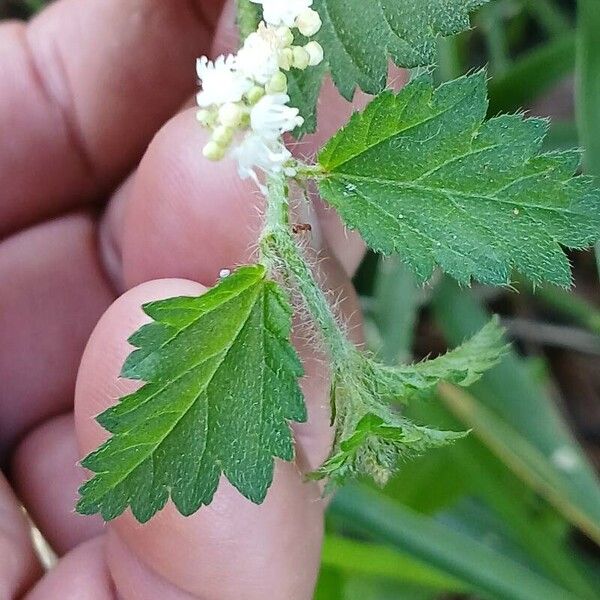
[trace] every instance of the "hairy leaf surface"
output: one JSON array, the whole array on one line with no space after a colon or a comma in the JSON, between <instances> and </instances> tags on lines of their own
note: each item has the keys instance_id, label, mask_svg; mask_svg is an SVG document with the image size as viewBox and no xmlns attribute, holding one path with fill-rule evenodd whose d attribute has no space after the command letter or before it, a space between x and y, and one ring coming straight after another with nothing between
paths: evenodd
<instances>
[{"instance_id":1,"label":"hairy leaf surface","mask_svg":"<svg viewBox=\"0 0 600 600\"><path fill-rule=\"evenodd\" d=\"M343 96L350 100L357 85L365 92L373 94L381 92L385 86L389 56L398 66L410 68L430 65L435 62L437 38L453 35L470 27L469 13L489 0L315 0L313 7L318 11L323 22L323 27L316 37L323 47L330 67L333 79Z\"/></svg>"},{"instance_id":2,"label":"hairy leaf surface","mask_svg":"<svg viewBox=\"0 0 600 600\"><path fill-rule=\"evenodd\" d=\"M391 401L407 402L413 393L426 392L442 381L448 382L467 388L480 379L483 374L498 364L507 351L509 347L505 340L505 331L499 322L499 318L495 317L489 322L482 329L461 345L446 353L435 358L410 365L401 365L397 367L378 366L379 380L393 391ZM394 389L393 380L401 385Z\"/></svg>"},{"instance_id":3,"label":"hairy leaf surface","mask_svg":"<svg viewBox=\"0 0 600 600\"><path fill-rule=\"evenodd\" d=\"M369 361L364 378L354 381L338 381L334 387L334 401L340 405L337 416L341 432L337 439L331 456L313 476L318 479L327 478L334 485L340 485L350 478L366 475L383 485L398 469L402 462L428 450L450 444L466 435L461 432L441 431L416 424L394 410L398 404L407 402L415 396L425 394L443 380L466 387L478 380L488 370L499 362L507 349L502 328L495 317L484 328L458 348L440 357L413 365L403 365L397 368L386 367Z\"/></svg>"},{"instance_id":4,"label":"hairy leaf surface","mask_svg":"<svg viewBox=\"0 0 600 600\"><path fill-rule=\"evenodd\" d=\"M313 6L319 13L323 22L322 30L314 37L323 46L326 64L303 71L292 70L289 74L291 105L299 108L305 120L304 125L294 133L297 137L316 130L316 104L324 74L329 69L334 82L342 95L350 101L357 86L368 93L377 94L385 88L389 56L400 67L411 68L435 63L437 38L456 34L469 28L469 13L490 0L315 0Z\"/></svg>"},{"instance_id":5,"label":"hairy leaf surface","mask_svg":"<svg viewBox=\"0 0 600 600\"><path fill-rule=\"evenodd\" d=\"M276 284L267 280L263 266L242 267L203 296L195 298L176 298L147 304L143 310L154 320L129 338L135 348L123 367L122 377L146 382L140 390L121 399L120 403L98 416L98 422L113 435L105 444L81 463L95 473L95 477L81 487L78 511L85 514L101 513L106 520L115 518L129 506L138 521L146 522L171 498L180 512L186 516L211 502L222 473L246 497L256 503L262 502L272 481L274 457L290 461L294 455L292 436L288 421L303 422L307 417L298 381L303 369L289 340L291 324L291 308L285 296Z\"/></svg>"},{"instance_id":6,"label":"hairy leaf surface","mask_svg":"<svg viewBox=\"0 0 600 600\"><path fill-rule=\"evenodd\" d=\"M485 121L487 106L485 73L478 72L435 88L427 76L416 79L397 95L387 91L376 98L362 113L355 114L346 127L333 137L318 156L324 172L319 186L324 199L336 208L349 228L358 229L371 248L386 254L397 252L422 281L429 279L437 265L465 285L473 279L489 284L508 284L513 268L537 284L546 281L564 286L571 284L570 264L562 248L585 248L600 238L600 195L589 177L573 177L581 159L578 151L540 153L548 122L540 119L527 119L520 115L504 115Z\"/></svg>"}]
</instances>

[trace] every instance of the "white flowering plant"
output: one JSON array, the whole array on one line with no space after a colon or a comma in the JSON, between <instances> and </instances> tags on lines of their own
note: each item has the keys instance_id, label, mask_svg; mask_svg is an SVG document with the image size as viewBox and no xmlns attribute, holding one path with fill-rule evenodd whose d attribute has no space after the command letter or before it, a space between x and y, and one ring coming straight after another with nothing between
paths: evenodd
<instances>
[{"instance_id":1,"label":"white flowering plant","mask_svg":"<svg viewBox=\"0 0 600 600\"><path fill-rule=\"evenodd\" d=\"M82 462L95 475L81 489L78 511L113 519L129 508L140 523L151 519L170 499L184 516L211 502L223 475L250 501L262 503L272 482L275 459L293 460L295 447L289 423L306 421L307 414L299 382L304 370L290 339L294 306L309 315L317 342L328 358L331 381L331 411L335 437L328 459L307 478L327 481L326 490L363 475L383 485L409 457L459 440L465 433L440 431L410 421L402 413L402 404L421 398L443 381L467 387L501 359L507 347L496 319L449 354L413 365L385 366L349 341L345 326L317 282L315 269L298 240L289 210L294 201L309 202L311 185L350 229L358 230L369 247L382 254L397 253L423 283L440 270L466 286L473 282L508 286L515 271L535 283L571 286L571 270L564 248L585 248L600 239L600 196L591 179L578 175L579 151L541 152L547 122L517 114L488 117L486 73L475 72L435 88L428 71L438 39L468 28L470 13L488 0L238 0L238 12L242 43L237 54L197 59L199 84L197 121L211 133L198 160L236 159L240 178L252 180L265 204L255 264L222 271L219 284L201 297L165 299L142 307L151 320L128 340L135 349L122 369L122 376L144 384L97 418L112 437ZM347 100L360 88L376 97L328 141L312 162L298 160L286 147L285 136L298 137L315 130L319 87L327 73ZM398 94L385 89L389 59L401 67L414 69L411 81Z\"/></svg>"}]
</instances>

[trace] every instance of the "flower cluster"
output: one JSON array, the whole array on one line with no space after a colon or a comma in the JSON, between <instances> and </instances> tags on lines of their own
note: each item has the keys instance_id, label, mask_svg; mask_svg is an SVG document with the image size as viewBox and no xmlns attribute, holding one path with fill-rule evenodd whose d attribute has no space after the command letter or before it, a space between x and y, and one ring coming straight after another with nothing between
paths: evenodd
<instances>
[{"instance_id":1,"label":"flower cluster","mask_svg":"<svg viewBox=\"0 0 600 600\"><path fill-rule=\"evenodd\" d=\"M282 135L302 125L303 121L297 108L289 106L290 99L287 93L287 72L294 68L302 70L320 64L323 59L323 50L316 40L303 45L295 45L294 29L307 38L317 33L321 27L320 15L311 8L312 0L250 0L263 6L263 20L257 30L249 35L237 55L220 56L213 62L204 57L197 60L197 71L202 87L197 96L198 111L197 116L199 122L212 131L211 139L203 149L204 156L212 160L221 160L229 151L238 161L241 178L251 177L258 183L257 169L272 174L290 168L291 155L283 144Z\"/></svg>"}]
</instances>

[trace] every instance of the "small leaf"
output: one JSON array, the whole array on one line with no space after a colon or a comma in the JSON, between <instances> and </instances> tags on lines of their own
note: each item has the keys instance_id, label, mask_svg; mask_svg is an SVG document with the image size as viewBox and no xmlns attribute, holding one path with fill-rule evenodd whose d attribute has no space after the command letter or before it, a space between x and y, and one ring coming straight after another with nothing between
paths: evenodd
<instances>
[{"instance_id":1,"label":"small leaf","mask_svg":"<svg viewBox=\"0 0 600 600\"><path fill-rule=\"evenodd\" d=\"M339 444L337 451L314 473L310 477L314 479L329 479L329 487L342 485L347 481L361 475L368 475L379 485L383 486L398 469L401 463L430 449L447 445L468 434L460 432L445 432L420 426L403 417L390 413L386 420L369 412L359 422L353 435Z\"/></svg>"},{"instance_id":2,"label":"small leaf","mask_svg":"<svg viewBox=\"0 0 600 600\"><path fill-rule=\"evenodd\" d=\"M113 435L104 445L84 459L82 465L97 474L81 488L77 510L84 514L101 513L106 521L118 517L129 505L139 522L146 522L171 499L182 514L188 515L211 502L222 473L249 500L261 504L272 481L274 456L289 461L294 457L292 435L287 421L305 422L306 411L297 380L302 374L302 367L289 339L291 324L291 308L284 294L276 284L268 280L263 266L242 267L203 296L196 298L176 298L147 304L143 310L154 320L129 338L137 349L128 357L121 376L146 382L144 386L98 417L99 423Z\"/></svg>"},{"instance_id":3,"label":"small leaf","mask_svg":"<svg viewBox=\"0 0 600 600\"><path fill-rule=\"evenodd\" d=\"M336 440L330 457L311 477L315 479L328 479L331 486L341 485L350 478L367 475L383 486L403 462L432 448L444 446L464 437L466 433L441 431L415 424L395 411L395 405L408 401L413 395L430 390L443 380L462 386L470 385L479 379L483 373L497 364L507 350L503 337L503 330L495 318L479 332L461 346L438 358L413 365L405 365L395 368L381 365L357 353L348 373L336 374L333 389L333 402L336 409Z\"/></svg>"},{"instance_id":4,"label":"small leaf","mask_svg":"<svg viewBox=\"0 0 600 600\"><path fill-rule=\"evenodd\" d=\"M427 76L416 79L397 95L385 91L361 113L356 113L345 128L332 138L318 156L323 172L319 188L325 200L336 208L349 228L359 230L367 243L375 250L387 254L397 252L422 281L429 279L437 265L465 285L473 279L492 285L508 284L513 268L537 284L546 281L563 286L571 285L570 265L562 248L586 248L600 238L600 195L589 177L573 177L581 159L578 151L540 154L548 123L540 119L526 119L521 115L504 115L485 121L487 106L485 74L481 71L435 88Z\"/></svg>"},{"instance_id":5,"label":"small leaf","mask_svg":"<svg viewBox=\"0 0 600 600\"><path fill-rule=\"evenodd\" d=\"M395 378L403 380L406 388L403 394L404 398L410 395L410 390L421 391L426 390L444 381L464 387L468 387L479 380L483 374L498 364L510 347L504 340L504 329L500 326L498 317L494 317L484 327L471 338L458 347L449 352L434 359L428 360L412 365L401 366L393 369L384 366L383 370L392 374ZM382 374L382 381L387 381L387 377Z\"/></svg>"}]
</instances>

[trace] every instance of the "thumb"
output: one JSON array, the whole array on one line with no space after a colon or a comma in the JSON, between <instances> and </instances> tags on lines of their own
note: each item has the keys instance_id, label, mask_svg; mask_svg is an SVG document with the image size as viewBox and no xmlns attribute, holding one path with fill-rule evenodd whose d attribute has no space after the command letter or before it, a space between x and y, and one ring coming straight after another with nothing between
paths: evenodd
<instances>
[{"instance_id":1,"label":"thumb","mask_svg":"<svg viewBox=\"0 0 600 600\"><path fill-rule=\"evenodd\" d=\"M110 524L106 548L108 565L119 594L125 598L135 597L147 600L196 596L209 600L248 599L269 597L283 600L311 598L318 568L322 534L324 505L317 485L305 483L296 465L277 461L273 485L264 503L258 507L246 500L225 479L221 481L213 503L186 519L170 504L146 525L139 525L128 512ZM75 412L77 432L82 452L87 453L103 442L107 435L95 421L94 417L116 402L117 398L134 391L140 384L118 378L120 369L131 348L125 340L147 320L140 307L149 301L179 296L199 295L205 291L204 287L191 281L170 279L148 282L133 288L113 304L101 320L91 338L83 358L77 383ZM326 386L322 385L318 393L326 395Z\"/></svg>"}]
</instances>

